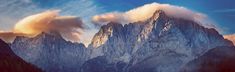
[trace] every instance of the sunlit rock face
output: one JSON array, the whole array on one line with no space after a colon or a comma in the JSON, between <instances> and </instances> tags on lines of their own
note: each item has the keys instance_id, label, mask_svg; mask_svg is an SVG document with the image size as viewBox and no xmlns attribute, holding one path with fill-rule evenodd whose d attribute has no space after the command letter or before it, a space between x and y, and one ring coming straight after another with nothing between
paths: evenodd
<instances>
[{"instance_id":1,"label":"sunlit rock face","mask_svg":"<svg viewBox=\"0 0 235 72\"><path fill-rule=\"evenodd\" d=\"M47 72L75 72L79 71L79 67L89 58L89 51L84 45L79 43L75 43L69 42L63 39L59 33L55 32L50 32L48 33L42 33L37 36L32 38L22 37L17 37L15 41L13 42L11 46L13 50L15 53L26 61L31 63L37 66Z\"/></svg>"},{"instance_id":2,"label":"sunlit rock face","mask_svg":"<svg viewBox=\"0 0 235 72\"><path fill-rule=\"evenodd\" d=\"M125 66L121 66L124 71L135 72L142 72L146 71L151 72L177 72L185 64L191 60L196 58L202 55L210 49L214 48L218 46L232 46L231 42L224 39L222 35L221 35L214 29L210 28L206 28L200 25L193 21L176 18L171 17L166 15L163 11L159 10L153 14L151 18L143 22L137 22L124 25L112 22L108 24L103 26L99 32L95 35L89 47L92 51L91 58L94 58L92 61L87 61L88 63L85 63L85 69L82 69L84 72L88 71L86 69L90 69L94 68L96 64L90 63L96 61L100 61L100 58L95 58L102 56L107 62L102 63L101 65L111 65L114 67L113 72L119 72L117 64L121 62ZM102 71L106 71L105 69Z\"/></svg>"},{"instance_id":3,"label":"sunlit rock face","mask_svg":"<svg viewBox=\"0 0 235 72\"><path fill-rule=\"evenodd\" d=\"M217 47L210 50L203 55L191 61L184 66L181 71L184 72L233 72L235 71L234 66L235 68L235 47L233 46L220 46L222 47Z\"/></svg>"}]
</instances>

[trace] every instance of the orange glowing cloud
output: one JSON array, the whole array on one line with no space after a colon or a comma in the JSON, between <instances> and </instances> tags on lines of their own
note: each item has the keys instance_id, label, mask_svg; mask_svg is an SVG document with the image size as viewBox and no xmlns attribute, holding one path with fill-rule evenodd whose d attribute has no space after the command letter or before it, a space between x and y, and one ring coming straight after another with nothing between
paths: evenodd
<instances>
[{"instance_id":1,"label":"orange glowing cloud","mask_svg":"<svg viewBox=\"0 0 235 72\"><path fill-rule=\"evenodd\" d=\"M18 22L19 23L16 23L14 27L13 32L2 32L0 33L0 37L1 39L5 39L5 41L9 42L11 42L7 40L11 40L14 39L15 36L24 36L33 37L41 33L42 32L46 32L55 31L59 32L62 36L63 37L67 40L74 42L79 42L80 40L80 35L83 29L83 23L80 18L73 16L59 16L59 11L57 10L50 10L52 11L48 11L33 15L26 17ZM10 37L7 37L8 36Z\"/></svg>"},{"instance_id":2,"label":"orange glowing cloud","mask_svg":"<svg viewBox=\"0 0 235 72\"><path fill-rule=\"evenodd\" d=\"M229 40L233 42L234 46L235 44L235 34L231 34L233 35L224 35L224 38Z\"/></svg>"},{"instance_id":3,"label":"orange glowing cloud","mask_svg":"<svg viewBox=\"0 0 235 72\"><path fill-rule=\"evenodd\" d=\"M6 32L0 32L0 39L1 39L6 42L9 43L10 43L14 40L16 36L24 36L25 34L20 33Z\"/></svg>"},{"instance_id":4,"label":"orange glowing cloud","mask_svg":"<svg viewBox=\"0 0 235 72\"><path fill-rule=\"evenodd\" d=\"M41 13L29 16L21 20L17 23L15 24L14 31L16 33L33 34L31 35L39 34L41 31L46 30L48 29L46 29L51 21L56 17L57 17L59 11L55 10L56 11L48 11Z\"/></svg>"}]
</instances>

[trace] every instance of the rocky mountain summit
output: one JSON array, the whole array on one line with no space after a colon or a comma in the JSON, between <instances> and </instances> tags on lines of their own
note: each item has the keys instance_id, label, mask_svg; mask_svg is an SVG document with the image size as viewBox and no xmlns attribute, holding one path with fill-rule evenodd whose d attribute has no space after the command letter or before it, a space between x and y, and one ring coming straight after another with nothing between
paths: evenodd
<instances>
[{"instance_id":1,"label":"rocky mountain summit","mask_svg":"<svg viewBox=\"0 0 235 72\"><path fill-rule=\"evenodd\" d=\"M79 67L88 59L89 52L87 48L85 48L84 44L78 43L74 43L64 40L60 34L56 32L54 32L46 33L44 32L33 38L21 37L17 37L15 41L13 42L11 46L15 53L25 60L26 61L36 65L40 68L41 68L47 72L70 72L79 71Z\"/></svg>"}]
</instances>

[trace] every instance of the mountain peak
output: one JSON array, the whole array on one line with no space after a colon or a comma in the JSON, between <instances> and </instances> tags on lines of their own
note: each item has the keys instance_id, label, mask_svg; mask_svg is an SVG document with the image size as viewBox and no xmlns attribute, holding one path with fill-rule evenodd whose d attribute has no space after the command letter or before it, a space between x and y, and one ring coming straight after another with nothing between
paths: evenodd
<instances>
[{"instance_id":1,"label":"mountain peak","mask_svg":"<svg viewBox=\"0 0 235 72\"><path fill-rule=\"evenodd\" d=\"M164 11L162 10L156 10L151 18L148 18L150 19L144 22L136 22L124 25L124 26L122 24L115 22L110 22L106 25L103 25L98 33L96 33L92 40L91 44L89 44L96 48L97 47L98 47L103 44L107 41L109 37L113 35L113 33L116 34L120 34L120 33L124 27L128 27L131 25L139 24L139 26L143 25L147 22L153 22L157 20L159 18L163 18L163 19L167 17ZM122 32L121 34L123 34Z\"/></svg>"},{"instance_id":2,"label":"mountain peak","mask_svg":"<svg viewBox=\"0 0 235 72\"><path fill-rule=\"evenodd\" d=\"M14 41L15 43L15 41L28 40L43 40L41 41L47 40L51 40L52 41L57 40L61 40L65 41L65 40L61 35L59 32L55 31L51 31L49 32L43 32L39 34L34 37L29 37L21 36L17 36Z\"/></svg>"},{"instance_id":3,"label":"mountain peak","mask_svg":"<svg viewBox=\"0 0 235 72\"><path fill-rule=\"evenodd\" d=\"M52 39L56 39L65 40L59 32L53 31L49 31L51 32L43 32L34 38L40 37Z\"/></svg>"},{"instance_id":4,"label":"mountain peak","mask_svg":"<svg viewBox=\"0 0 235 72\"><path fill-rule=\"evenodd\" d=\"M11 46L14 52L19 56L28 62L32 62L31 63L36 65L40 68L47 72L54 71L68 72L75 71L79 71L79 67L78 69L77 67L81 66L83 62L89 58L89 51L85 46L84 44L80 43L73 43L69 41L67 41L57 32L44 32L34 37L30 38L24 37L17 37L15 41L11 44Z\"/></svg>"},{"instance_id":5,"label":"mountain peak","mask_svg":"<svg viewBox=\"0 0 235 72\"><path fill-rule=\"evenodd\" d=\"M95 34L95 36L93 38L91 43L92 47L97 47L103 44L107 41L110 36L112 36L113 32L114 31L118 29L118 28L122 28L123 26L121 24L113 22L111 22L106 25L102 26L99 32Z\"/></svg>"},{"instance_id":6,"label":"mountain peak","mask_svg":"<svg viewBox=\"0 0 235 72\"><path fill-rule=\"evenodd\" d=\"M162 10L156 10L151 18L155 20L160 17L166 17L167 16L165 12Z\"/></svg>"},{"instance_id":7,"label":"mountain peak","mask_svg":"<svg viewBox=\"0 0 235 72\"><path fill-rule=\"evenodd\" d=\"M137 36L132 40L143 41L144 41L149 38L155 38L161 36L163 36L163 34L166 34L172 30L175 29L179 30L178 33L178 34L180 33L184 34L186 38L191 40L190 38L191 36L195 36L199 33L205 34L205 37L209 37L207 38L214 37L220 38L222 37L215 29L211 28L206 28L203 26L194 21L184 19L180 18L169 17L163 10L156 10L153 14L153 16L144 22L137 22L126 24L125 25L114 22L111 22L106 25L103 25L98 33L95 34L90 45L96 48L104 44L109 38L115 34L124 34L122 35L125 39L128 37L133 35L130 34L135 34L132 36ZM210 36L210 35L214 35L215 36ZM173 33L175 33L177 34L176 32ZM119 36L121 35L116 35ZM130 33L131 32L133 33Z\"/></svg>"}]
</instances>

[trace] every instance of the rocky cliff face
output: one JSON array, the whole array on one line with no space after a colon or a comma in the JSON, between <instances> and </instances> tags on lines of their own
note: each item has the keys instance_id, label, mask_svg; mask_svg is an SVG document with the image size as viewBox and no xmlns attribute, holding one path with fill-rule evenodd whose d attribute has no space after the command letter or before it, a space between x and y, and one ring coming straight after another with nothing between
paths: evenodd
<instances>
[{"instance_id":1,"label":"rocky cliff face","mask_svg":"<svg viewBox=\"0 0 235 72\"><path fill-rule=\"evenodd\" d=\"M11 46L15 53L21 57L28 62L32 63L36 65L44 70L48 72L74 72L79 71L79 67L89 58L88 54L89 52L87 48L82 44L78 43L74 43L70 42L64 40L59 33L55 32L51 32L49 33L43 33L33 38L21 37L17 37L15 41L13 42Z\"/></svg>"},{"instance_id":2,"label":"rocky cliff face","mask_svg":"<svg viewBox=\"0 0 235 72\"><path fill-rule=\"evenodd\" d=\"M198 57L204 54L208 50L218 46L232 46L231 42L224 39L223 36L218 33L215 29L211 28L206 28L197 23L193 21L170 17L166 15L163 11L160 10L155 12L151 18L144 22L140 22L132 23L124 25L112 22L102 27L100 31L95 35L90 46L88 47L92 49L92 58L100 56L108 62L101 64L104 65L114 65L114 72L120 72L115 70L119 69L115 66L122 61L124 65L123 68L125 71L136 72L150 71L151 72L172 72L179 71L180 68L189 61ZM86 64L85 68L89 68L89 65L90 64ZM91 62L90 66L95 67ZM95 61L94 59L91 61Z\"/></svg>"},{"instance_id":3,"label":"rocky cliff face","mask_svg":"<svg viewBox=\"0 0 235 72\"><path fill-rule=\"evenodd\" d=\"M41 70L35 66L26 62L16 55L14 53L8 45L8 44L4 42L1 40L0 41L0 71L3 72L42 72L42 70Z\"/></svg>"}]
</instances>

